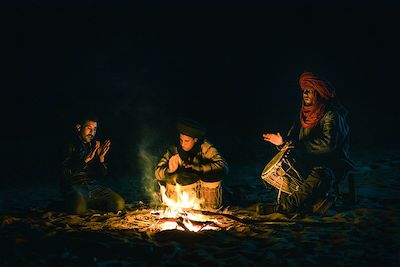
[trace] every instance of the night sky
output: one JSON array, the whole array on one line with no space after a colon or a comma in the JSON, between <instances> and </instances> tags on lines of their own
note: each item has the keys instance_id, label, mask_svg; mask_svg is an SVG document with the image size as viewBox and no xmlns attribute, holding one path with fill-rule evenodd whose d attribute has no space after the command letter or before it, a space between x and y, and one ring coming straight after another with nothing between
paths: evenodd
<instances>
[{"instance_id":1,"label":"night sky","mask_svg":"<svg viewBox=\"0 0 400 267\"><path fill-rule=\"evenodd\" d=\"M189 116L202 122L208 129L207 138L216 145L232 166L269 156L273 148L261 140L263 131L285 131L297 117L301 97L297 79L303 71L312 71L324 77L334 85L341 100L348 109L353 151L371 150L384 146L398 146L398 99L394 97L399 89L398 44L400 7L390 1L348 1L354 4L328 1L279 1L285 4L269 4L253 1L215 3L211 1L163 1L169 3L128 4L126 0L113 4L100 1L67 1L32 1L1 5L0 9L3 75L2 94L3 139L6 149L2 156L4 179L27 179L54 178L58 173L61 156L60 149L73 133L75 123L81 114L93 111L99 118L98 139L111 138L113 145L110 160L116 174L133 174L138 166L137 152L140 144L145 144L151 154L158 157L175 138L174 122L178 116Z\"/></svg>"}]
</instances>

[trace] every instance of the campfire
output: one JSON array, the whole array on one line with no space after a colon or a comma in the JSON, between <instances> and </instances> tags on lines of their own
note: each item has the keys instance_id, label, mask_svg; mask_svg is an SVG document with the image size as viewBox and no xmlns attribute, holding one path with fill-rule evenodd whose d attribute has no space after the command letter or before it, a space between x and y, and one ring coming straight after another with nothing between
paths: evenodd
<instances>
[{"instance_id":1,"label":"campfire","mask_svg":"<svg viewBox=\"0 0 400 267\"><path fill-rule=\"evenodd\" d=\"M208 213L202 210L201 205L203 200L192 194L182 189L178 183L175 187L175 197L168 197L167 195L165 186L160 186L161 195L164 209L152 211L152 215L156 217L156 222L154 227L161 231L174 229L178 230L196 232L203 230L220 230L221 226L218 224L218 220L208 215L204 215Z\"/></svg>"},{"instance_id":2,"label":"campfire","mask_svg":"<svg viewBox=\"0 0 400 267\"><path fill-rule=\"evenodd\" d=\"M222 211L219 209L222 205L222 193L220 183L213 183L204 186L200 183L187 185L172 184L160 185L160 200L162 200L162 205L157 206L160 208L151 208L148 206L143 209L138 209L134 211L129 211L123 219L119 219L113 222L113 227L123 229L133 229L139 232L154 233L170 230L175 230L189 232L197 232L207 230L217 231L222 230L228 231L232 229L245 229L249 223L247 220L236 216L226 209Z\"/></svg>"}]
</instances>

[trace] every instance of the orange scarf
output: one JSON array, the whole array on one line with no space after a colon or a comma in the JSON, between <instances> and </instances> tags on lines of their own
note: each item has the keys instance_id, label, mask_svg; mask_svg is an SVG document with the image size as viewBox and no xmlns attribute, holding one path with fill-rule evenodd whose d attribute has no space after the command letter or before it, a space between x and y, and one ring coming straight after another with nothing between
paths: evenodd
<instances>
[{"instance_id":1,"label":"orange scarf","mask_svg":"<svg viewBox=\"0 0 400 267\"><path fill-rule=\"evenodd\" d=\"M300 121L303 128L313 128L319 121L325 113L327 104L335 95L334 90L324 81L319 78L311 72L305 72L300 76L299 83L302 91L306 89L311 89L317 92L318 94L315 99L315 103L311 106L305 106L303 100L302 105L300 112Z\"/></svg>"}]
</instances>

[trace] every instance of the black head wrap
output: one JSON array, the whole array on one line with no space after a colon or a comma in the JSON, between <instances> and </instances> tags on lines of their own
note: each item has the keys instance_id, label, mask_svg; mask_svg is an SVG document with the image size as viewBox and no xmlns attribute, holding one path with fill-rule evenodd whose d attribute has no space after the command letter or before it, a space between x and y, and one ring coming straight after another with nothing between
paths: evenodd
<instances>
[{"instance_id":1,"label":"black head wrap","mask_svg":"<svg viewBox=\"0 0 400 267\"><path fill-rule=\"evenodd\" d=\"M204 136L206 132L206 130L199 122L189 119L182 119L177 122L177 129L179 133L195 138L200 138Z\"/></svg>"},{"instance_id":2,"label":"black head wrap","mask_svg":"<svg viewBox=\"0 0 400 267\"><path fill-rule=\"evenodd\" d=\"M179 144L179 138L178 140L177 149L178 147L178 152L181 158L185 163L190 164L191 164L193 159L198 152L199 152L201 144L203 140L203 136L205 135L206 131L206 129L198 122L191 119L182 119L178 121L177 126L178 133L183 134L189 136L193 138L198 138L198 140L194 146L190 151L184 151Z\"/></svg>"}]
</instances>

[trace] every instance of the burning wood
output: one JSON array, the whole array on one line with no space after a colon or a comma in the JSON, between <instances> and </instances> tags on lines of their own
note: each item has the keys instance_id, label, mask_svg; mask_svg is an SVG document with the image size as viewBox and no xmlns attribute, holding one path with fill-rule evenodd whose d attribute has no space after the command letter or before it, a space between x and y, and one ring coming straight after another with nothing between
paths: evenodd
<instances>
[{"instance_id":1,"label":"burning wood","mask_svg":"<svg viewBox=\"0 0 400 267\"><path fill-rule=\"evenodd\" d=\"M190 194L182 190L177 183L175 190L175 197L171 198L167 196L165 187L160 184L160 188L163 204L167 207L163 210L152 212L152 215L158 217L156 225L161 231L164 230L176 229L180 230L197 232L203 230L217 230L224 229L224 227L219 225L217 219L201 213L200 210L201 204L200 206L201 200L196 197L196 195Z\"/></svg>"},{"instance_id":2,"label":"burning wood","mask_svg":"<svg viewBox=\"0 0 400 267\"><path fill-rule=\"evenodd\" d=\"M166 188L160 185L161 192L164 208L160 210L154 210L150 213L155 217L154 229L159 231L175 229L185 231L191 231L195 232L203 230L226 230L232 228L234 223L238 223L244 227L255 227L259 224L291 224L287 220L283 221L270 220L266 221L258 220L254 220L247 218L240 218L234 215L230 214L206 210L202 210L200 205L203 200L196 197L196 196L192 191L188 192L184 191L178 184L174 190L174 197L168 197L166 193Z\"/></svg>"},{"instance_id":3,"label":"burning wood","mask_svg":"<svg viewBox=\"0 0 400 267\"><path fill-rule=\"evenodd\" d=\"M197 210L192 209L192 210L189 211L196 214L203 214L201 215L211 216L222 217L230 219L241 223L246 224L252 223L252 221L244 219L242 219L236 216L230 214L214 212L209 211Z\"/></svg>"},{"instance_id":4,"label":"burning wood","mask_svg":"<svg viewBox=\"0 0 400 267\"><path fill-rule=\"evenodd\" d=\"M165 223L175 223L186 231L193 231L193 229L194 228L190 229L186 226L188 222L190 225L199 231L206 229L205 228L210 229L208 228L213 228L213 230L223 230L227 229L221 225L219 225L213 221L196 221L185 218L180 217L178 218L162 218L158 219L158 223L160 224Z\"/></svg>"}]
</instances>

